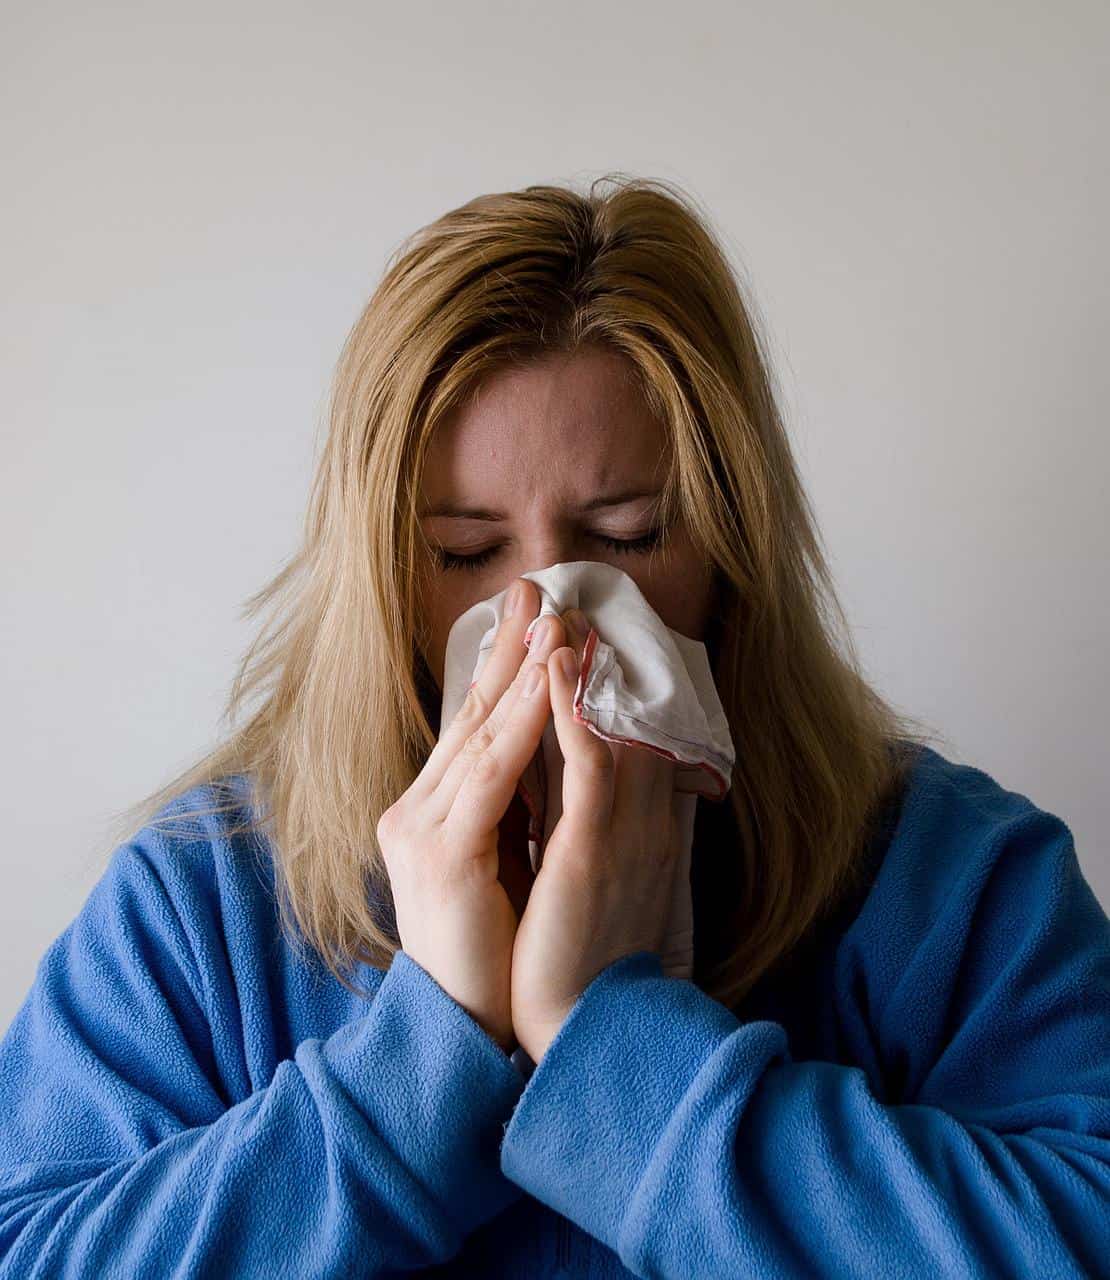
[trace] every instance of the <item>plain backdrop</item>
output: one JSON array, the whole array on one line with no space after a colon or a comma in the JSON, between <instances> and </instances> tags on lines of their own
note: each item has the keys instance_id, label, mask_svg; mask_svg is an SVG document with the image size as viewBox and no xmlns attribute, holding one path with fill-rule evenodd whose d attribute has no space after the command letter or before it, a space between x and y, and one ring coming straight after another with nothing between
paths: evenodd
<instances>
[{"instance_id":1,"label":"plain backdrop","mask_svg":"<svg viewBox=\"0 0 1110 1280\"><path fill-rule=\"evenodd\" d=\"M867 672L886 697L942 730L945 755L976 765L1069 823L1082 867L1104 905L1110 902L1108 507L1108 61L1110 10L1103 2L796 3L516 3L81 5L4 5L0 60L0 350L2 426L3 656L0 1027L16 1013L47 945L69 924L105 866L99 850L110 819L213 746L235 666L253 635L240 607L296 549L331 372L342 341L404 235L476 194L539 182L585 183L610 169L677 181L708 211L765 329L789 430Z\"/></svg>"}]
</instances>

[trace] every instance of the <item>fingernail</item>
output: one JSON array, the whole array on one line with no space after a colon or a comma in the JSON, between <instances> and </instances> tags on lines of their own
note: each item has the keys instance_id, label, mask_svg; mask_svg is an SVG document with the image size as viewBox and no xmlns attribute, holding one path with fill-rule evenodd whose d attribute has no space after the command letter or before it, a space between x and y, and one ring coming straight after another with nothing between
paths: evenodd
<instances>
[{"instance_id":1,"label":"fingernail","mask_svg":"<svg viewBox=\"0 0 1110 1280\"><path fill-rule=\"evenodd\" d=\"M542 649L543 644L548 639L551 627L550 615L543 615L537 621L532 631L528 646L530 652L538 647Z\"/></svg>"},{"instance_id":2,"label":"fingernail","mask_svg":"<svg viewBox=\"0 0 1110 1280\"><path fill-rule=\"evenodd\" d=\"M531 669L526 675L523 688L523 696L526 698L531 697L538 689L542 680L543 670L543 664L538 662L533 664Z\"/></svg>"},{"instance_id":3,"label":"fingernail","mask_svg":"<svg viewBox=\"0 0 1110 1280\"><path fill-rule=\"evenodd\" d=\"M522 584L518 582L510 589L503 612L503 617L511 617L519 606L523 592Z\"/></svg>"},{"instance_id":4,"label":"fingernail","mask_svg":"<svg viewBox=\"0 0 1110 1280\"><path fill-rule=\"evenodd\" d=\"M574 677L577 673L577 661L575 653L572 649L565 649L559 651L558 660L562 674L568 678Z\"/></svg>"}]
</instances>

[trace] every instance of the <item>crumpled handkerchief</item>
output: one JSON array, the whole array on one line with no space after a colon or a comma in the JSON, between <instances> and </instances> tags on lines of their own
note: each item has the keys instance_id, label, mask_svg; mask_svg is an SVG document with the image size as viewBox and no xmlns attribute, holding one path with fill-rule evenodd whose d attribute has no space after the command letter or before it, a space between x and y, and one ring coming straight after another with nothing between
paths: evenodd
<instances>
[{"instance_id":1,"label":"crumpled handkerchief","mask_svg":"<svg viewBox=\"0 0 1110 1280\"><path fill-rule=\"evenodd\" d=\"M676 762L674 808L683 844L662 956L664 974L689 978L693 965L693 923L690 864L697 796L720 802L730 789L735 753L727 718L720 702L704 644L668 628L646 601L633 579L617 567L603 562L573 560L521 575L535 584L541 597L541 609L524 636L527 645L540 617L580 608L592 626L584 646L573 702L574 717L599 737L656 752ZM453 624L446 644L441 725L449 724L480 673L493 644L509 588L467 609ZM562 757L552 715L543 733L537 751L516 785L529 811L529 856L534 874L539 872L546 842L562 812Z\"/></svg>"}]
</instances>

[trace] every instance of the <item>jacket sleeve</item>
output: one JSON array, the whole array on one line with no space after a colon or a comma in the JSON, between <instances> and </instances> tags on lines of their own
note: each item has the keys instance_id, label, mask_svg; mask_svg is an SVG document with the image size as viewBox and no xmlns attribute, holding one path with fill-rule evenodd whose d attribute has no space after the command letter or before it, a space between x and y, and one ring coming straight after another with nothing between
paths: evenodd
<instances>
[{"instance_id":1,"label":"jacket sleeve","mask_svg":"<svg viewBox=\"0 0 1110 1280\"><path fill-rule=\"evenodd\" d=\"M327 1037L305 1039L279 1064L268 1084L232 1106L221 1094L194 961L182 924L154 868L138 845L122 845L75 920L42 956L33 986L0 1044L0 1278L97 1278L163 1275L372 1276L439 1263L458 1252L465 1236L521 1194L499 1173L498 1143L523 1083L517 1069L483 1029L406 952L398 950L365 1011Z\"/></svg>"},{"instance_id":2,"label":"jacket sleeve","mask_svg":"<svg viewBox=\"0 0 1110 1280\"><path fill-rule=\"evenodd\" d=\"M906 928L907 918L927 895L915 891L912 876L888 883L860 943L840 949L837 1000L862 1065L793 1060L784 1026L773 1020L741 1021L688 980L663 976L657 954L640 951L610 965L588 985L534 1070L506 1131L501 1164L507 1176L612 1249L636 1276L677 1280L742 1275L755 1278L824 1277L1110 1276L1110 922L1080 870L1069 828L1047 811L1033 809L991 825L973 845L949 844L953 875L935 888L924 929ZM918 845L920 875L938 856L943 820ZM852 1028L851 991L871 1015ZM887 1096L871 1059L882 1064L894 1096Z\"/></svg>"}]
</instances>

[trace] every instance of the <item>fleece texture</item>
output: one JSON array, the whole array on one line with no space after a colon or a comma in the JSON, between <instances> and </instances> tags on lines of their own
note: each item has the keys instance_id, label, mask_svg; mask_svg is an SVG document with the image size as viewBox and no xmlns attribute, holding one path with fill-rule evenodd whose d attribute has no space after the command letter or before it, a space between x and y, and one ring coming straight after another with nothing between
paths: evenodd
<instances>
[{"instance_id":1,"label":"fleece texture","mask_svg":"<svg viewBox=\"0 0 1110 1280\"><path fill-rule=\"evenodd\" d=\"M1110 1277L1110 922L1081 871L1066 823L980 771L923 748L856 902L775 978L730 1010L686 979L663 975L658 954L642 950L611 963L586 988L538 1065L510 1058L403 949L384 972L360 966L352 993L279 931L271 854L262 835L228 837L228 818L192 819L193 835L171 837L150 826L117 849L77 916L42 956L31 989L0 1043L0 1278L373 1277L420 1271L442 1277L640 1276L678 1280L804 1277ZM165 809L185 811L213 797L200 787Z\"/></svg>"}]
</instances>

